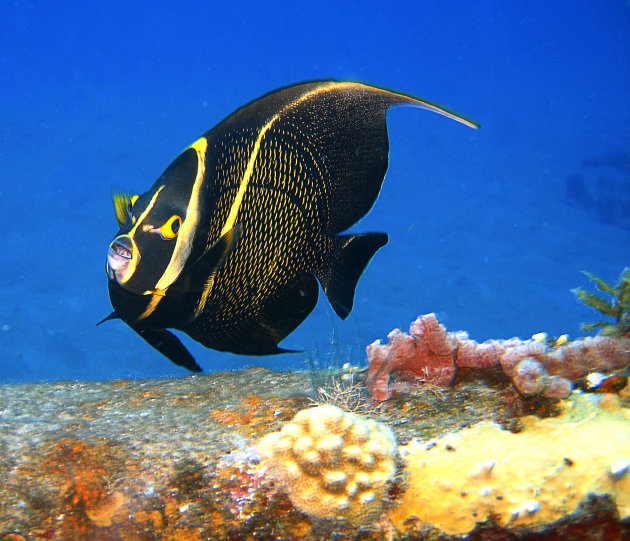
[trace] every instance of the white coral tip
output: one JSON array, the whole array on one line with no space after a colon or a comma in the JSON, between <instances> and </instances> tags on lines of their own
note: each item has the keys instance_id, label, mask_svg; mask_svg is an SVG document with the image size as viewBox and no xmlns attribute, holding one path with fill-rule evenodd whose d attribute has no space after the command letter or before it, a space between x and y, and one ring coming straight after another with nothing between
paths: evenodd
<instances>
[{"instance_id":1,"label":"white coral tip","mask_svg":"<svg viewBox=\"0 0 630 541\"><path fill-rule=\"evenodd\" d=\"M496 460L488 460L479 464L477 468L474 472L472 476L473 478L486 479L490 477L493 469L496 466L497 462Z\"/></svg>"},{"instance_id":2,"label":"white coral tip","mask_svg":"<svg viewBox=\"0 0 630 541\"><path fill-rule=\"evenodd\" d=\"M620 478L624 476L630 469L630 461L626 460L620 460L611 466L610 470L610 474L615 478Z\"/></svg>"}]
</instances>

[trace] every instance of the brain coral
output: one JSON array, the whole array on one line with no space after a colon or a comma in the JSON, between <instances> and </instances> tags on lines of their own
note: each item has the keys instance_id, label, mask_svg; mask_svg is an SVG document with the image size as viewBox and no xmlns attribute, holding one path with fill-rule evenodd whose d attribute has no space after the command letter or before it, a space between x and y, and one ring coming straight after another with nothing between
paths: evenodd
<instances>
[{"instance_id":1,"label":"brain coral","mask_svg":"<svg viewBox=\"0 0 630 541\"><path fill-rule=\"evenodd\" d=\"M278 432L265 436L258 447L264 461L269 467L269 473L286 493L294 506L312 518L352 521L356 525L363 525L380 516L389 484L396 475L397 444L393 432L383 424L340 409L329 404L302 410Z\"/></svg>"}]
</instances>

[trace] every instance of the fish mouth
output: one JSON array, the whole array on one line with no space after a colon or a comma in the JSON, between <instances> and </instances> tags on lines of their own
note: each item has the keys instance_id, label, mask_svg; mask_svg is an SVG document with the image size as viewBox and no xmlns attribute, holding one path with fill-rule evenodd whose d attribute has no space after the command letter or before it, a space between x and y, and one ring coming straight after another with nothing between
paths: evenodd
<instances>
[{"instance_id":1,"label":"fish mouth","mask_svg":"<svg viewBox=\"0 0 630 541\"><path fill-rule=\"evenodd\" d=\"M131 260L132 256L132 251L118 242L112 242L109 248L108 257L109 258L127 260Z\"/></svg>"},{"instance_id":2,"label":"fish mouth","mask_svg":"<svg viewBox=\"0 0 630 541\"><path fill-rule=\"evenodd\" d=\"M134 247L133 239L126 235L122 235L113 240L108 249L106 271L110 280L115 280L120 284L128 280L136 266L139 255ZM134 259L134 251L137 255Z\"/></svg>"}]
</instances>

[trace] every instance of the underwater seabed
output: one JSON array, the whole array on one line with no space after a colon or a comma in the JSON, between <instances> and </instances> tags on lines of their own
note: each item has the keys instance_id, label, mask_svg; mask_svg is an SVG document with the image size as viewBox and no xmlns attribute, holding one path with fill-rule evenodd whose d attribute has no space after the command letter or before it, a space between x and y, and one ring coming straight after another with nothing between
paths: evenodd
<instances>
[{"instance_id":1,"label":"underwater seabed","mask_svg":"<svg viewBox=\"0 0 630 541\"><path fill-rule=\"evenodd\" d=\"M425 383L382 402L374 402L365 387L365 373L346 368L342 373L280 372L258 369L172 379L72 383L12 384L0 386L0 540L9 541L28 539L165 540L244 539L422 539L531 540L543 538L617 540L630 539L630 387L622 376L590 393L579 389L563 400L540 397L524 398L504 375L494 372L444 388ZM352 520L331 520L331 514Z\"/></svg>"}]
</instances>

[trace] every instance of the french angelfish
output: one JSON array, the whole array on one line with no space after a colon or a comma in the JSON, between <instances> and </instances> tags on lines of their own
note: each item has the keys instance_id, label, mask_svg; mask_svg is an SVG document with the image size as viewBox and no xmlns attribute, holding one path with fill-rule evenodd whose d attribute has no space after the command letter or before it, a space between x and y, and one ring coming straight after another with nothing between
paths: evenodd
<instances>
[{"instance_id":1,"label":"french angelfish","mask_svg":"<svg viewBox=\"0 0 630 541\"><path fill-rule=\"evenodd\" d=\"M196 372L202 370L180 340L167 329L178 329L209 348L241 354L263 355L284 352L277 344L294 330L316 306L320 284L335 312L343 319L351 312L357 281L375 252L389 241L385 233L341 234L368 212L378 196L388 164L387 109L405 103L433 111L475 128L478 124L428 101L353 82L324 81L300 84L274 91L240 108L180 153L144 195L113 194L119 231L109 246L107 258L108 291L114 311L104 320L120 318L151 345L176 364Z\"/></svg>"}]
</instances>

